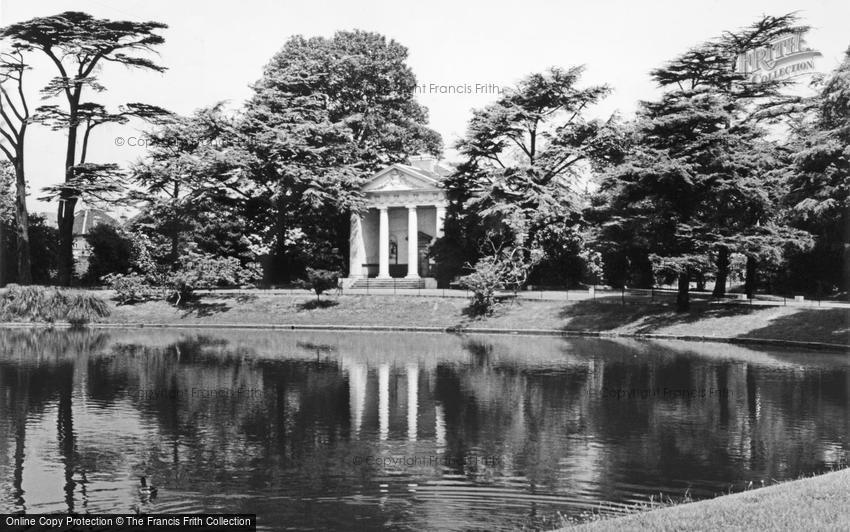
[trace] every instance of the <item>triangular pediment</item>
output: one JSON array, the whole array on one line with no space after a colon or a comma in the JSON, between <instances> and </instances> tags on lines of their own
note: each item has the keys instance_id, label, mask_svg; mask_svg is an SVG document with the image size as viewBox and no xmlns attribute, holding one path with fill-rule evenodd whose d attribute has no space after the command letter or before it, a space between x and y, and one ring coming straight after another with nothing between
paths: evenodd
<instances>
[{"instance_id":1,"label":"triangular pediment","mask_svg":"<svg viewBox=\"0 0 850 532\"><path fill-rule=\"evenodd\" d=\"M422 190L438 190L438 182L431 177L419 172L414 168L403 165L392 165L374 175L361 189L365 192L372 192Z\"/></svg>"}]
</instances>

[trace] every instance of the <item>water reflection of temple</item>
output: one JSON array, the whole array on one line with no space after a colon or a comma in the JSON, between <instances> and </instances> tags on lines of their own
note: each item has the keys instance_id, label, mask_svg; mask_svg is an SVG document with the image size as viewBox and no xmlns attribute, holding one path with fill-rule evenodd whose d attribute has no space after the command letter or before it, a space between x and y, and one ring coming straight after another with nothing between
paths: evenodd
<instances>
[{"instance_id":1,"label":"water reflection of temple","mask_svg":"<svg viewBox=\"0 0 850 532\"><path fill-rule=\"evenodd\" d=\"M342 356L341 365L347 375L349 391L350 425L354 439L360 439L364 418L371 419L367 414L367 398L376 394L369 394L370 385L377 388L377 406L377 416L378 426L376 431L381 441L389 439L390 429L391 377L394 383L392 396L396 399L395 404L400 404L405 409L406 439L412 443L418 440L420 415L433 416L434 425L432 434L437 437L438 445L445 445L438 440L445 438L445 422L441 407L437 401L433 406L433 414L420 413L419 389L420 385L420 366L416 364L407 364L402 368L391 367L389 363L382 363L370 371L368 364Z\"/></svg>"}]
</instances>

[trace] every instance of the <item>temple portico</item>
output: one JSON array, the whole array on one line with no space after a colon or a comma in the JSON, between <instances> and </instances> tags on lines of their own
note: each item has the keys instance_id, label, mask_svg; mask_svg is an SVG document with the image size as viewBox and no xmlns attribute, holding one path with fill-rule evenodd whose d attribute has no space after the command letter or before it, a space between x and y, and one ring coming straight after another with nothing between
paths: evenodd
<instances>
[{"instance_id":1,"label":"temple portico","mask_svg":"<svg viewBox=\"0 0 850 532\"><path fill-rule=\"evenodd\" d=\"M361 212L351 214L349 281L345 284L352 285L357 279L374 278L381 279L404 278L414 280L425 279L429 286L432 282L429 262L426 256L428 248L433 241L443 234L443 223L446 205L444 192L438 185L445 169L439 168L433 158L416 158L411 165L396 164L377 173L363 188L366 199L366 206Z\"/></svg>"}]
</instances>

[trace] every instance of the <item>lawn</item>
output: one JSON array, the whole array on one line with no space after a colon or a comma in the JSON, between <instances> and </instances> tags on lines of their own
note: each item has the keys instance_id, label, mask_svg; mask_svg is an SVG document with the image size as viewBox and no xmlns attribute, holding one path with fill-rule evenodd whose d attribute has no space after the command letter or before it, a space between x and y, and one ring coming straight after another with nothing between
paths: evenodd
<instances>
[{"instance_id":1,"label":"lawn","mask_svg":"<svg viewBox=\"0 0 850 532\"><path fill-rule=\"evenodd\" d=\"M625 517L603 520L564 529L568 531L596 532L605 530L700 531L733 530L739 531L758 530L850 530L850 470L846 469L815 477L788 482L704 501L679 505L647 512L637 513Z\"/></svg>"},{"instance_id":2,"label":"lawn","mask_svg":"<svg viewBox=\"0 0 850 532\"><path fill-rule=\"evenodd\" d=\"M203 323L250 324L274 324L378 326L411 326L448 327L456 325L466 303L464 299L446 298L432 298L409 296L345 296L335 297L325 296L317 300L315 296L279 294L258 292L245 294L204 295L180 308L161 301L130 305L113 305L113 313L106 321L113 323L176 323L189 325Z\"/></svg>"},{"instance_id":3,"label":"lawn","mask_svg":"<svg viewBox=\"0 0 850 532\"><path fill-rule=\"evenodd\" d=\"M130 305L118 305L111 301L112 315L105 322L119 324L242 324L379 326L468 327L502 329L539 329L573 331L596 331L623 334L660 334L730 338L775 339L850 345L850 309L783 306L771 307L730 304L720 305L703 302L694 303L691 312L678 313L667 303L621 304L615 301L518 301L502 304L491 317L473 318L465 314L466 300L461 298L359 295L327 296L318 301L312 296L257 292L241 294L206 294L180 308L161 301Z\"/></svg>"}]
</instances>

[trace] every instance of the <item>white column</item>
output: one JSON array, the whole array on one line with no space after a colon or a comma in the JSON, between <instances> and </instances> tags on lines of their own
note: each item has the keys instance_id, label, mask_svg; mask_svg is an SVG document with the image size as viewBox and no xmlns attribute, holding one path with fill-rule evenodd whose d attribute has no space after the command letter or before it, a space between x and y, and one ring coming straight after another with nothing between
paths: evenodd
<instances>
[{"instance_id":1,"label":"white column","mask_svg":"<svg viewBox=\"0 0 850 532\"><path fill-rule=\"evenodd\" d=\"M379 209L379 267L378 278L390 278L389 269L389 231L388 206L381 206Z\"/></svg>"},{"instance_id":2,"label":"white column","mask_svg":"<svg viewBox=\"0 0 850 532\"><path fill-rule=\"evenodd\" d=\"M436 230L435 234L437 239L444 236L444 223L446 212L445 206L437 205L436 208Z\"/></svg>"},{"instance_id":3,"label":"white column","mask_svg":"<svg viewBox=\"0 0 850 532\"><path fill-rule=\"evenodd\" d=\"M389 425L389 367L386 363L379 366L378 378L379 377L378 403L379 413L379 439L382 441L388 439Z\"/></svg>"},{"instance_id":4,"label":"white column","mask_svg":"<svg viewBox=\"0 0 850 532\"><path fill-rule=\"evenodd\" d=\"M351 422L351 426L355 436L359 438L360 431L362 426L363 417L366 399L368 372L366 365L361 363L355 363L347 362L349 381L349 398Z\"/></svg>"},{"instance_id":5,"label":"white column","mask_svg":"<svg viewBox=\"0 0 850 532\"><path fill-rule=\"evenodd\" d=\"M366 260L365 242L362 227L362 216L358 213L352 213L350 219L350 253L349 260L350 264L349 273L349 278L358 278L363 277L363 264Z\"/></svg>"},{"instance_id":6,"label":"white column","mask_svg":"<svg viewBox=\"0 0 850 532\"><path fill-rule=\"evenodd\" d=\"M444 410L442 405L435 401L435 437L437 449L440 450L444 449L446 445L446 427Z\"/></svg>"},{"instance_id":7,"label":"white column","mask_svg":"<svg viewBox=\"0 0 850 532\"><path fill-rule=\"evenodd\" d=\"M416 205L408 205L408 269L407 278L419 278L418 271L418 222Z\"/></svg>"},{"instance_id":8,"label":"white column","mask_svg":"<svg viewBox=\"0 0 850 532\"><path fill-rule=\"evenodd\" d=\"M417 441L418 423L418 380L419 368L417 364L411 364L406 366L407 380L407 412L408 440L412 442Z\"/></svg>"},{"instance_id":9,"label":"white column","mask_svg":"<svg viewBox=\"0 0 850 532\"><path fill-rule=\"evenodd\" d=\"M366 405L366 387L368 383L369 375L369 370L365 364L343 357L342 362L342 366L348 373L348 406L351 417L351 429L355 437L360 438L360 430L363 426L363 415Z\"/></svg>"}]
</instances>

